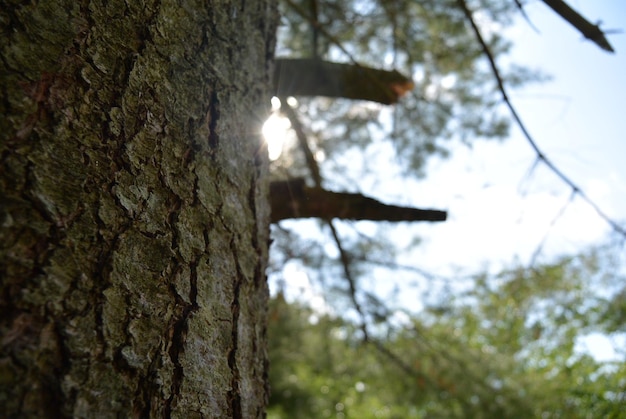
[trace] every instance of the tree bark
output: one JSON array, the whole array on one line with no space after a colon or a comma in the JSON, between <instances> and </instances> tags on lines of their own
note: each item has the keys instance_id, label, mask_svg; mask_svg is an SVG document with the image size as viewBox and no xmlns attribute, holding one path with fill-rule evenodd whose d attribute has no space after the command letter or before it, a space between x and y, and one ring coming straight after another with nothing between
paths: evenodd
<instances>
[{"instance_id":1,"label":"tree bark","mask_svg":"<svg viewBox=\"0 0 626 419\"><path fill-rule=\"evenodd\" d=\"M1 50L0 153L0 410L3 417L65 418L173 417L262 418L268 395L265 333L267 290L265 275L270 215L266 155L258 135L266 114L277 14L272 0L220 1L147 1L143 2L45 0L28 2L4 1L0 7Z\"/></svg>"}]
</instances>

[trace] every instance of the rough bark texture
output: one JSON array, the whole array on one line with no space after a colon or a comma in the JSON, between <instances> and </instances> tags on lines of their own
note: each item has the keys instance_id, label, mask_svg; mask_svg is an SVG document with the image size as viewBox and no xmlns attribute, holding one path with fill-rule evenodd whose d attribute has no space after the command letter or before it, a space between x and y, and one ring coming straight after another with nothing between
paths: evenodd
<instances>
[{"instance_id":1,"label":"rough bark texture","mask_svg":"<svg viewBox=\"0 0 626 419\"><path fill-rule=\"evenodd\" d=\"M3 1L0 7L1 52L0 187L0 417L187 417L262 417L267 397L265 338L266 286L264 270L267 254L269 213L266 158L257 134L265 116L276 15L272 0L210 1L197 0L113 1L42 0L38 1Z\"/></svg>"}]
</instances>

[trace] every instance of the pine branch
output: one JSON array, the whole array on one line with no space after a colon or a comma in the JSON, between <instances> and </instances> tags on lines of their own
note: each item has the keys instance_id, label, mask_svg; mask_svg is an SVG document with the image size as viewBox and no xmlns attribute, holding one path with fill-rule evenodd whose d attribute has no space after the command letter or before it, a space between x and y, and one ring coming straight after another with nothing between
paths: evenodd
<instances>
[{"instance_id":1,"label":"pine branch","mask_svg":"<svg viewBox=\"0 0 626 419\"><path fill-rule=\"evenodd\" d=\"M402 95L414 88L413 81L397 71L389 71L371 68L356 64L346 64L330 62L311 58L303 58L299 59L276 59L273 83L275 96L319 96L338 97L356 100L369 100L387 105L396 103Z\"/></svg>"},{"instance_id":2,"label":"pine branch","mask_svg":"<svg viewBox=\"0 0 626 419\"><path fill-rule=\"evenodd\" d=\"M434 222L446 220L447 216L445 211L388 205L361 194L334 192L317 187L307 187L302 178L273 182L270 186L270 199L272 211L271 221L275 223L283 219L298 218L307 218L365 220L398 222L403 221L427 221Z\"/></svg>"}]
</instances>

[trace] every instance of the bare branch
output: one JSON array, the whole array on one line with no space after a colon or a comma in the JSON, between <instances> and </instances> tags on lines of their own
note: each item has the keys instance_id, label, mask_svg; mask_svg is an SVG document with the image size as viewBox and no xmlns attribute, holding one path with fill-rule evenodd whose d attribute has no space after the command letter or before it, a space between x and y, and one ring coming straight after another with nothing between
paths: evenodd
<instances>
[{"instance_id":1,"label":"bare branch","mask_svg":"<svg viewBox=\"0 0 626 419\"><path fill-rule=\"evenodd\" d=\"M275 96L318 96L337 97L358 100L368 100L388 105L396 103L402 95L414 88L413 81L397 71L388 71L355 64L347 64L337 63L308 58L300 59L276 59L273 82Z\"/></svg>"},{"instance_id":2,"label":"bare branch","mask_svg":"<svg viewBox=\"0 0 626 419\"><path fill-rule=\"evenodd\" d=\"M274 223L284 219L295 218L307 218L365 220L398 222L403 221L428 221L432 222L445 221L448 215L445 211L388 205L358 193L344 193L328 191L319 187L306 187L303 178L279 181L270 183L270 199L272 210L272 216L271 221Z\"/></svg>"},{"instance_id":3,"label":"bare branch","mask_svg":"<svg viewBox=\"0 0 626 419\"><path fill-rule=\"evenodd\" d=\"M581 32L585 37L593 42L602 49L608 52L614 53L614 50L606 38L604 32L600 29L598 25L594 25L587 20L562 0L543 0L544 3L551 8L564 19Z\"/></svg>"}]
</instances>

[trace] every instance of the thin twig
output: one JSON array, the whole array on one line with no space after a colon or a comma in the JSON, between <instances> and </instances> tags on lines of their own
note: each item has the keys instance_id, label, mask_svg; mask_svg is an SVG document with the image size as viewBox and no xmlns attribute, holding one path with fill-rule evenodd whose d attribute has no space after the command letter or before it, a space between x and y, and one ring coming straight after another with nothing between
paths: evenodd
<instances>
[{"instance_id":1,"label":"thin twig","mask_svg":"<svg viewBox=\"0 0 626 419\"><path fill-rule=\"evenodd\" d=\"M524 9L523 5L520 0L514 0L515 3L524 19L525 19L531 28L537 33L539 33L538 29L532 22Z\"/></svg>"},{"instance_id":2,"label":"thin twig","mask_svg":"<svg viewBox=\"0 0 626 419\"><path fill-rule=\"evenodd\" d=\"M533 253L531 257L529 265L533 267L542 250L548 237L550 231L554 227L556 223L564 214L566 210L575 198L576 194L573 190L567 201L560 209L552 220L539 244Z\"/></svg>"},{"instance_id":3,"label":"thin twig","mask_svg":"<svg viewBox=\"0 0 626 419\"><path fill-rule=\"evenodd\" d=\"M316 186L321 187L322 182L319 167L308 143L307 137L304 131L304 128L300 120L297 116L294 109L288 103L287 99L283 97L280 97L281 109L285 114L289 120L294 131L300 148L304 154L306 163L311 173L311 175Z\"/></svg>"}]
</instances>

